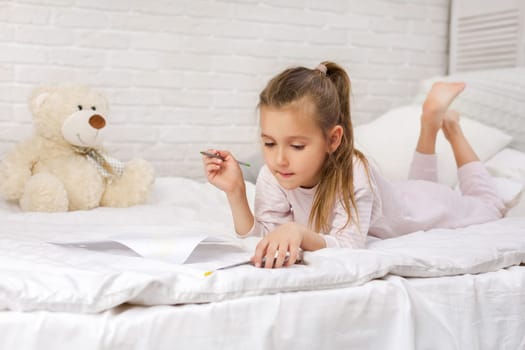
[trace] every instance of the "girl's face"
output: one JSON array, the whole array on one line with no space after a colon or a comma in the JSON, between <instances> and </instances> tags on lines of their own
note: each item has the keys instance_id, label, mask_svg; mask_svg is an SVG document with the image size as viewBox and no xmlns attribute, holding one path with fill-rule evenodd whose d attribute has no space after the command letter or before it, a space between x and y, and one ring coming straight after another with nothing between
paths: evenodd
<instances>
[{"instance_id":1,"label":"girl's face","mask_svg":"<svg viewBox=\"0 0 525 350\"><path fill-rule=\"evenodd\" d=\"M265 106L260 108L260 121L263 152L266 164L277 180L285 189L293 189L299 187L311 188L318 184L320 179L320 172L329 152L333 152L339 144L342 131L340 126L336 126L330 133L327 139L321 129L316 123L308 110L296 107L277 108ZM333 137L334 132L339 135L339 139L334 148Z\"/></svg>"}]
</instances>

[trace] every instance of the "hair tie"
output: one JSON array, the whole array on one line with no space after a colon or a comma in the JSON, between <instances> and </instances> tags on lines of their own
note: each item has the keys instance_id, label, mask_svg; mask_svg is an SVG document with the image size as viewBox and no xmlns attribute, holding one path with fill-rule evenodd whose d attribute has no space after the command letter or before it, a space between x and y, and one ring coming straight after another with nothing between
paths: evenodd
<instances>
[{"instance_id":1,"label":"hair tie","mask_svg":"<svg viewBox=\"0 0 525 350\"><path fill-rule=\"evenodd\" d=\"M322 63L320 63L320 65L319 63L315 69L316 70L320 71L321 72L326 75L327 71L327 67Z\"/></svg>"}]
</instances>

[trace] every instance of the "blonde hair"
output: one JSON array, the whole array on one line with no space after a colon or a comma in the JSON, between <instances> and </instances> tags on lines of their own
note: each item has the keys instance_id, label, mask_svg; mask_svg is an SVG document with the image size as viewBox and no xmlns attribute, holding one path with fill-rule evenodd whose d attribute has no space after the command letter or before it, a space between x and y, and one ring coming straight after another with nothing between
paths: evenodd
<instances>
[{"instance_id":1,"label":"blonde hair","mask_svg":"<svg viewBox=\"0 0 525 350\"><path fill-rule=\"evenodd\" d=\"M309 225L317 232L328 232L330 228L330 221L336 200L340 200L348 218L344 228L352 221L358 223L353 181L354 177L353 168L354 157L361 160L368 174L368 162L362 153L354 148L353 130L350 112L350 93L351 85L349 77L343 68L333 62L325 61L314 69L302 67L289 68L270 80L265 88L260 94L258 107L270 107L283 108L305 99L314 106L313 117L327 138L329 130L339 124L343 130L341 144L333 153L329 154L321 170L320 176L321 180L316 190L309 219Z\"/></svg>"}]
</instances>

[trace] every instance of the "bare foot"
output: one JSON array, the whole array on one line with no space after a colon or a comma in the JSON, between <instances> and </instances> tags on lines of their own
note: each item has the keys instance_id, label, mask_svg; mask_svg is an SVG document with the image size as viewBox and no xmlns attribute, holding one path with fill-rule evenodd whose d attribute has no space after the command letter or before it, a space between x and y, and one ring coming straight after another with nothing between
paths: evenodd
<instances>
[{"instance_id":1,"label":"bare foot","mask_svg":"<svg viewBox=\"0 0 525 350\"><path fill-rule=\"evenodd\" d=\"M430 130L437 132L442 126L445 113L452 102L465 87L465 83L461 82L435 82L428 94L426 99L423 104L422 111L423 109L421 120L422 126Z\"/></svg>"},{"instance_id":2,"label":"bare foot","mask_svg":"<svg viewBox=\"0 0 525 350\"><path fill-rule=\"evenodd\" d=\"M454 110L448 110L445 114L442 124L442 129L443 133L447 140L451 141L455 137L462 134L462 130L459 121L459 113Z\"/></svg>"},{"instance_id":3,"label":"bare foot","mask_svg":"<svg viewBox=\"0 0 525 350\"><path fill-rule=\"evenodd\" d=\"M431 113L444 113L452 102L459 94L465 87L465 83L461 82L435 82L429 91L423 105L423 111Z\"/></svg>"}]
</instances>

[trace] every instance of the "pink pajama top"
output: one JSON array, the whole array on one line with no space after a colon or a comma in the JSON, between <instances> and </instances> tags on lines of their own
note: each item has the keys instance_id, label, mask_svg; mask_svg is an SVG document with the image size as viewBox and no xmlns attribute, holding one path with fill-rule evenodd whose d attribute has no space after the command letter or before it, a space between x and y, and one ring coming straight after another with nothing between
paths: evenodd
<instances>
[{"instance_id":1,"label":"pink pajama top","mask_svg":"<svg viewBox=\"0 0 525 350\"><path fill-rule=\"evenodd\" d=\"M467 163L458 169L458 176L460 191L456 191L447 186L437 182L437 159L435 155L427 155L415 153L409 175L409 180L398 182L391 182L384 178L375 167L370 166L370 179L361 161L355 160L354 165L354 193L359 221L359 226L352 220L346 227L347 215L341 203L337 202L333 210L329 232L321 232L328 247L340 247L363 248L368 234L381 238L393 237L412 232L434 228L455 228L495 220L502 217L505 209L503 202L497 195L491 178L481 162ZM292 221L308 226L308 221L316 188L298 188L288 191L281 186L268 168L264 165L257 178L254 208L255 221L249 235L263 236L282 224Z\"/></svg>"}]
</instances>

